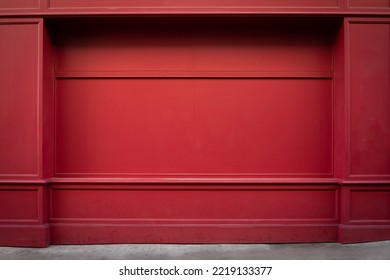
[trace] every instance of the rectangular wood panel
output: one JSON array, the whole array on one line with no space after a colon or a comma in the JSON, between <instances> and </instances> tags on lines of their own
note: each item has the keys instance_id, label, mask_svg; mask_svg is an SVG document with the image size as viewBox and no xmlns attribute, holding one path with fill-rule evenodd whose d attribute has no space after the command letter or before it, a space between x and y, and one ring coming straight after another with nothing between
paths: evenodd
<instances>
[{"instance_id":1,"label":"rectangular wood panel","mask_svg":"<svg viewBox=\"0 0 390 280\"><path fill-rule=\"evenodd\" d=\"M30 9L38 9L40 6L40 1L46 1L44 0L1 0L0 3L0 11L5 10L11 10Z\"/></svg>"},{"instance_id":2,"label":"rectangular wood panel","mask_svg":"<svg viewBox=\"0 0 390 280\"><path fill-rule=\"evenodd\" d=\"M56 112L56 175L61 176L119 175L162 174L226 174L247 173L255 175L283 175L328 176L332 174L332 81L325 79L173 79L58 79L57 83Z\"/></svg>"},{"instance_id":3,"label":"rectangular wood panel","mask_svg":"<svg viewBox=\"0 0 390 280\"><path fill-rule=\"evenodd\" d=\"M39 83L38 79L39 75L38 32L38 24L34 23L16 22L12 23L0 22L0 115L0 176L33 176L38 174L38 142L39 135L38 131L39 89Z\"/></svg>"},{"instance_id":4,"label":"rectangular wood panel","mask_svg":"<svg viewBox=\"0 0 390 280\"><path fill-rule=\"evenodd\" d=\"M352 222L361 222L366 223L385 222L390 225L390 189L378 190L378 189L370 191L371 190L358 190L356 189L351 191L350 196L351 203L350 210L350 218Z\"/></svg>"},{"instance_id":5,"label":"rectangular wood panel","mask_svg":"<svg viewBox=\"0 0 390 280\"><path fill-rule=\"evenodd\" d=\"M333 20L316 19L309 26L305 20L293 18L288 20L247 18L222 19L212 18L156 18L152 19L113 19L106 22L96 19L89 21L77 20L70 24L58 20L52 22L55 32L57 89L56 108L56 176L126 176L160 174L172 175L199 174L247 174L257 176L333 176L332 139L333 135L332 52Z\"/></svg>"},{"instance_id":6,"label":"rectangular wood panel","mask_svg":"<svg viewBox=\"0 0 390 280\"><path fill-rule=\"evenodd\" d=\"M5 223L25 222L29 222L33 221L37 222L39 217L38 208L40 207L38 204L38 191L36 187L30 188L27 187L22 189L19 187L0 185L0 224Z\"/></svg>"},{"instance_id":7,"label":"rectangular wood panel","mask_svg":"<svg viewBox=\"0 0 390 280\"><path fill-rule=\"evenodd\" d=\"M272 19L268 20L252 18L214 19L200 18L191 19L187 18L148 18L148 20L115 19L107 22L103 22L95 19L88 22L81 20L68 24L60 21L55 22L56 66L57 73L63 76L82 75L92 75L97 72L103 72L110 76L128 76L137 75L141 72L144 76L151 75L156 72L165 77L172 71L187 76L196 71L220 71L220 75L243 72L248 76L252 72L260 72L272 73L276 77L280 72L285 76L330 76L333 69L332 60L332 47L333 25L331 21L316 19L308 25L306 20L292 19L286 20Z\"/></svg>"}]
</instances>

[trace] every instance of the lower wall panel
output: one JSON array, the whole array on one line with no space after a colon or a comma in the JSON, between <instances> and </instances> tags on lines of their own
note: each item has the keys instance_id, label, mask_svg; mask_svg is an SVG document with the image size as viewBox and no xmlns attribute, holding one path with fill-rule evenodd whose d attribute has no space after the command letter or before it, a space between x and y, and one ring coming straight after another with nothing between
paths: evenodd
<instances>
[{"instance_id":1,"label":"lower wall panel","mask_svg":"<svg viewBox=\"0 0 390 280\"><path fill-rule=\"evenodd\" d=\"M339 227L339 242L344 243L349 243L364 242L386 240L390 240L390 186L386 183L375 182L362 184L350 182L342 187L341 204L341 223Z\"/></svg>"},{"instance_id":2,"label":"lower wall panel","mask_svg":"<svg viewBox=\"0 0 390 280\"><path fill-rule=\"evenodd\" d=\"M350 222L364 222L368 223L379 222L387 222L390 226L390 188L370 188L352 189L350 192Z\"/></svg>"},{"instance_id":3,"label":"lower wall panel","mask_svg":"<svg viewBox=\"0 0 390 280\"><path fill-rule=\"evenodd\" d=\"M51 225L51 240L52 244L86 244L109 243L219 243L258 243L311 242L332 242L337 241L337 224L301 225L250 225L246 224L234 225L212 225L208 224L184 225L155 225L151 224L143 225L117 224L85 224L81 223L75 224L65 223L59 224L55 223Z\"/></svg>"},{"instance_id":4,"label":"lower wall panel","mask_svg":"<svg viewBox=\"0 0 390 280\"><path fill-rule=\"evenodd\" d=\"M19 183L8 183L2 184L0 183L0 246L20 246L43 247L48 246L50 242L49 232L49 226L47 223L47 211L46 186L33 184L24 185Z\"/></svg>"},{"instance_id":5,"label":"lower wall panel","mask_svg":"<svg viewBox=\"0 0 390 280\"><path fill-rule=\"evenodd\" d=\"M338 223L338 190L336 185L276 186L240 185L95 185L72 185L60 184L51 186L50 201L51 242L55 244L131 243L256 243L279 242L326 242L337 241Z\"/></svg>"},{"instance_id":6,"label":"lower wall panel","mask_svg":"<svg viewBox=\"0 0 390 280\"><path fill-rule=\"evenodd\" d=\"M4 225L0 224L0 246L14 246L37 247L47 247L50 243L50 232L48 224L34 225Z\"/></svg>"}]
</instances>

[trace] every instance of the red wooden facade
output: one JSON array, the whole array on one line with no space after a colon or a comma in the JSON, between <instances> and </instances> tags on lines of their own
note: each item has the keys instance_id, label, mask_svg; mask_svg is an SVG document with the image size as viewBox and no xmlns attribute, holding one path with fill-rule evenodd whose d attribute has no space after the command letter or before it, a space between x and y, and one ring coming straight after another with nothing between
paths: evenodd
<instances>
[{"instance_id":1,"label":"red wooden facade","mask_svg":"<svg viewBox=\"0 0 390 280\"><path fill-rule=\"evenodd\" d=\"M35 0L1 0L0 5L0 246L46 246L50 244L136 243L189 243L360 242L390 239L390 1L385 0Z\"/></svg>"}]
</instances>

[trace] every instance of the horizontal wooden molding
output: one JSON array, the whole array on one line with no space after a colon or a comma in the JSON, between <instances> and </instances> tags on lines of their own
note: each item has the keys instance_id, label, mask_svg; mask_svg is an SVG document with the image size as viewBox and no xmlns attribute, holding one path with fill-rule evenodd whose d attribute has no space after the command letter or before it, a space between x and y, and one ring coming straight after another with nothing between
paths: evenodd
<instances>
[{"instance_id":1,"label":"horizontal wooden molding","mask_svg":"<svg viewBox=\"0 0 390 280\"><path fill-rule=\"evenodd\" d=\"M349 7L364 8L390 8L390 1L388 0L349 0Z\"/></svg>"},{"instance_id":2,"label":"horizontal wooden molding","mask_svg":"<svg viewBox=\"0 0 390 280\"><path fill-rule=\"evenodd\" d=\"M333 72L297 72L275 71L188 71L184 70L172 71L114 71L56 71L56 77L61 79L92 78L170 78L216 78L225 79L238 78L277 78L294 79L298 78L303 79L331 79L333 76Z\"/></svg>"},{"instance_id":3,"label":"horizontal wooden molding","mask_svg":"<svg viewBox=\"0 0 390 280\"><path fill-rule=\"evenodd\" d=\"M138 178L52 178L48 180L49 183L56 184L141 184L213 184L248 184L269 185L292 184L296 185L319 184L323 185L334 184L338 184L339 180L331 178L323 179L288 178L261 178L227 177L223 178L219 177L200 178L182 177L140 177Z\"/></svg>"}]
</instances>

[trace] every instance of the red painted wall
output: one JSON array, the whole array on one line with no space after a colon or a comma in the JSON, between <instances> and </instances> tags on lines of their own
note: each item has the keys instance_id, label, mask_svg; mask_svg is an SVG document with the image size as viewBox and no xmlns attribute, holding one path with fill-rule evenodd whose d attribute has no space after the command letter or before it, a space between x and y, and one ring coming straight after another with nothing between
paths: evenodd
<instances>
[{"instance_id":1,"label":"red painted wall","mask_svg":"<svg viewBox=\"0 0 390 280\"><path fill-rule=\"evenodd\" d=\"M82 8L77 1L4 1L0 8L0 245L25 246L45 246L49 244L132 243L326 242L337 241L346 243L390 239L390 160L389 37L390 27L388 1L330 1L269 1L233 1L213 7L210 2L186 2L179 7L177 2L142 1L142 10L138 1L84 1ZM102 15L124 14L128 17L82 17L87 14ZM146 13L155 14L151 17L133 17L129 15ZM306 17L308 15L332 15L332 17ZM162 18L156 14L178 14ZM38 19L24 18L34 14ZM198 14L192 17L184 16L189 13Z\"/></svg>"}]
</instances>

